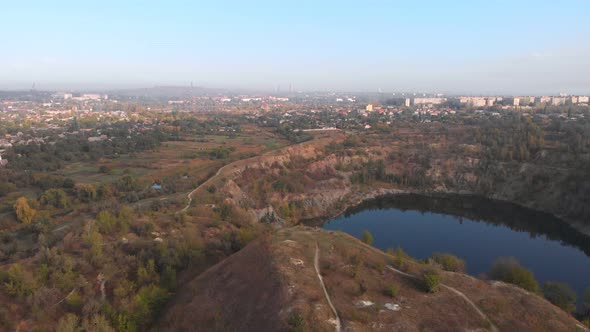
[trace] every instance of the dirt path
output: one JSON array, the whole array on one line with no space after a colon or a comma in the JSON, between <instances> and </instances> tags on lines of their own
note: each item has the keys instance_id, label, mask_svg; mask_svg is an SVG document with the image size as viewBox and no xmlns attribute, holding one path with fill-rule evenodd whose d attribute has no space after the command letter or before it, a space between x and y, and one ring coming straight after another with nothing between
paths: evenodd
<instances>
[{"instance_id":1,"label":"dirt path","mask_svg":"<svg viewBox=\"0 0 590 332\"><path fill-rule=\"evenodd\" d=\"M319 245L316 241L316 248L314 260L314 266L316 273L321 285L326 299L329 305L335 316L336 324L335 328L336 332L340 332L341 330L341 322L338 314L331 300L326 288L319 270Z\"/></svg>"},{"instance_id":2,"label":"dirt path","mask_svg":"<svg viewBox=\"0 0 590 332\"><path fill-rule=\"evenodd\" d=\"M444 288L454 293L464 299L480 316L490 324L490 329L495 332L500 332L497 328L487 316L483 313L479 307L468 298L465 294L454 288L447 285L441 283L440 285ZM395 268L391 266L387 266L387 268L397 273L413 279L419 279L416 276L406 273Z\"/></svg>"},{"instance_id":3,"label":"dirt path","mask_svg":"<svg viewBox=\"0 0 590 332\"><path fill-rule=\"evenodd\" d=\"M192 202L193 197L192 199L193 194L220 174L223 169L229 166L234 164L235 163L232 163L225 165L218 169L218 170L215 174L200 185L198 186L189 193L187 194L188 200L189 198L187 205L176 213L180 213L184 212L189 209Z\"/></svg>"},{"instance_id":4,"label":"dirt path","mask_svg":"<svg viewBox=\"0 0 590 332\"><path fill-rule=\"evenodd\" d=\"M196 192L215 178L220 175L223 170L228 167L235 166L240 163L243 163L249 160L255 161L263 158L266 156L273 154L280 153L280 151L298 146L307 144L311 144L317 140L315 138L308 141L303 142L290 145L284 147L276 150L272 150L262 154L258 156L253 157L239 160L233 162L225 165L218 169L216 173L200 185L187 194L189 200L186 206L176 213L180 213L184 212L189 209L192 202L194 193Z\"/></svg>"}]
</instances>

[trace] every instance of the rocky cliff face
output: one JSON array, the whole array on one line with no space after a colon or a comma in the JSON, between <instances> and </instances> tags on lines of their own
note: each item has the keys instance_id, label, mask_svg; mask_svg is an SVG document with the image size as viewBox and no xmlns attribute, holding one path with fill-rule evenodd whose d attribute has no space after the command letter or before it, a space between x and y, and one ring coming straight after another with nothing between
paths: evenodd
<instances>
[{"instance_id":1,"label":"rocky cliff face","mask_svg":"<svg viewBox=\"0 0 590 332\"><path fill-rule=\"evenodd\" d=\"M222 190L227 200L244 208L254 210L259 219L270 211L280 220L292 221L325 217L335 215L356 204L379 195L395 193L448 193L471 194L515 203L537 210L550 213L562 218L584 233L590 234L590 226L583 223L590 214L590 184L572 183L571 169L547 166L540 161L535 163L501 162L484 161L471 156L449 158L444 149L429 151L428 161L424 162L420 151L402 152L395 146L370 145L331 152L326 148L331 140L319 140L293 146L277 152L255 158L248 162L233 166L231 170L223 174L225 183ZM384 160L386 180L372 180L365 183L354 183L351 179L354 174L362 171L370 160ZM393 158L397 154L402 157Z\"/></svg>"}]
</instances>

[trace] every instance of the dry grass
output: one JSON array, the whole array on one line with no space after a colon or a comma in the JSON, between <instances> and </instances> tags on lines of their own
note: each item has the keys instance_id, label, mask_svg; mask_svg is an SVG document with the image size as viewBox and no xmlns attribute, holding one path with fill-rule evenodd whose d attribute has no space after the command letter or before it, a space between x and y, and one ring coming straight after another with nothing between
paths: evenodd
<instances>
[{"instance_id":1,"label":"dry grass","mask_svg":"<svg viewBox=\"0 0 590 332\"><path fill-rule=\"evenodd\" d=\"M394 258L343 233L325 231L307 227L295 227L276 231L264 239L255 242L233 256L212 268L196 279L176 299L162 326L180 327L193 326L193 329L213 328L214 317L223 317L223 328L230 329L240 325L243 330L287 330L292 317L302 318L305 325L304 330L333 331L334 326L330 321L334 317L325 299L313 266L316 242L320 249L320 269L330 297L342 321L343 328L358 331L441 331L490 330L491 326L461 297L445 288L434 294L426 292L421 282L394 272L385 267L395 262ZM490 283L457 273L441 272L445 283L464 293L503 331L566 331L575 330L576 321L564 312L537 296L506 286L494 286ZM406 262L408 271L415 274L425 267L409 258ZM399 289L393 299L385 290L393 284ZM384 304L397 304L402 308L398 311L388 310ZM373 305L361 307L357 304L361 301L371 301Z\"/></svg>"}]
</instances>

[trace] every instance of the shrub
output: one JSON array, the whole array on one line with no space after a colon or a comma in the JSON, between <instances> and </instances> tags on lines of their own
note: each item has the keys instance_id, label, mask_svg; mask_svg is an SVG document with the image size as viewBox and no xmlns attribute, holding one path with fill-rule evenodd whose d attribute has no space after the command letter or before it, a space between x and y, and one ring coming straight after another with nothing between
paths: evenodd
<instances>
[{"instance_id":1,"label":"shrub","mask_svg":"<svg viewBox=\"0 0 590 332\"><path fill-rule=\"evenodd\" d=\"M302 315L298 313L294 313L289 317L288 324L292 330L297 331L304 331L305 329L305 321Z\"/></svg>"},{"instance_id":2,"label":"shrub","mask_svg":"<svg viewBox=\"0 0 590 332\"><path fill-rule=\"evenodd\" d=\"M56 328L56 331L61 332L74 332L79 331L79 319L77 315L70 313L66 314L60 318L58 324Z\"/></svg>"},{"instance_id":3,"label":"shrub","mask_svg":"<svg viewBox=\"0 0 590 332\"><path fill-rule=\"evenodd\" d=\"M29 295L33 293L35 286L34 281L31 275L19 264L15 262L8 270L6 274L1 277L5 281L4 285L9 295L20 297L24 297Z\"/></svg>"},{"instance_id":4,"label":"shrub","mask_svg":"<svg viewBox=\"0 0 590 332\"><path fill-rule=\"evenodd\" d=\"M81 295L76 291L74 291L67 297L65 303L66 301L67 306L72 310L77 311L81 309L83 304L84 304L84 301Z\"/></svg>"},{"instance_id":5,"label":"shrub","mask_svg":"<svg viewBox=\"0 0 590 332\"><path fill-rule=\"evenodd\" d=\"M436 270L432 268L429 268L424 271L422 275L424 284L427 290L431 293L435 293L439 290L440 284L440 276L437 270Z\"/></svg>"},{"instance_id":6,"label":"shrub","mask_svg":"<svg viewBox=\"0 0 590 332\"><path fill-rule=\"evenodd\" d=\"M92 317L84 319L82 323L82 330L89 332L115 332L115 329L111 326L109 321L102 315L98 314L99 315L93 315Z\"/></svg>"},{"instance_id":7,"label":"shrub","mask_svg":"<svg viewBox=\"0 0 590 332\"><path fill-rule=\"evenodd\" d=\"M393 254L393 249L391 254L395 256L394 264L400 269L403 270L407 270L408 267L406 262L406 258L408 257L404 250L400 247L398 247Z\"/></svg>"},{"instance_id":8,"label":"shrub","mask_svg":"<svg viewBox=\"0 0 590 332\"><path fill-rule=\"evenodd\" d=\"M532 272L521 266L519 262L514 257L501 257L496 260L492 266L489 276L493 279L498 280L516 285L524 289L535 293L539 293L539 285Z\"/></svg>"},{"instance_id":9,"label":"shrub","mask_svg":"<svg viewBox=\"0 0 590 332\"><path fill-rule=\"evenodd\" d=\"M397 285L393 284L392 284L384 291L385 295L390 296L388 297L395 298L397 295L399 290Z\"/></svg>"},{"instance_id":10,"label":"shrub","mask_svg":"<svg viewBox=\"0 0 590 332\"><path fill-rule=\"evenodd\" d=\"M464 272L466 267L465 261L451 254L445 253L436 253L432 255L432 260L439 264L443 270L447 271L456 272Z\"/></svg>"},{"instance_id":11,"label":"shrub","mask_svg":"<svg viewBox=\"0 0 590 332\"><path fill-rule=\"evenodd\" d=\"M103 173L104 174L112 174L113 172L113 170L111 166L105 165L101 165L99 168L99 172Z\"/></svg>"},{"instance_id":12,"label":"shrub","mask_svg":"<svg viewBox=\"0 0 590 332\"><path fill-rule=\"evenodd\" d=\"M367 244L370 245L373 243L373 237L371 233L367 230L364 230L362 234L362 241Z\"/></svg>"},{"instance_id":13,"label":"shrub","mask_svg":"<svg viewBox=\"0 0 590 332\"><path fill-rule=\"evenodd\" d=\"M361 295L367 292L368 290L368 285L366 281L365 280L361 280L359 283L359 291Z\"/></svg>"},{"instance_id":14,"label":"shrub","mask_svg":"<svg viewBox=\"0 0 590 332\"><path fill-rule=\"evenodd\" d=\"M573 313L576 309L576 293L566 284L559 282L554 282L548 281L543 284L542 291L545 298L550 302L559 307L565 311L569 313Z\"/></svg>"}]
</instances>

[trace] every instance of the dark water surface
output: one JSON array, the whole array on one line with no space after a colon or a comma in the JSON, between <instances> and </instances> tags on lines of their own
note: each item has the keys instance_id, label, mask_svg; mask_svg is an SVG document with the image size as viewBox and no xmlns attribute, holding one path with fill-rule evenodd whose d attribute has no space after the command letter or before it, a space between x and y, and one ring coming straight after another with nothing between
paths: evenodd
<instances>
[{"instance_id":1,"label":"dark water surface","mask_svg":"<svg viewBox=\"0 0 590 332\"><path fill-rule=\"evenodd\" d=\"M488 271L496 258L503 256L512 256L518 259L522 265L534 272L536 278L541 284L545 281L560 281L569 284L580 296L585 288L590 286L590 237L583 235L564 222L550 215L530 210L508 203L468 196L452 196L430 197L415 195L402 195L385 197L366 202L348 211L344 215L328 221L323 227L330 230L341 230L359 238L364 230L369 230L374 238L373 245L383 250L390 248L402 247L410 256L421 259L427 258L436 252L448 252L466 260L468 273L477 276Z\"/></svg>"}]
</instances>

